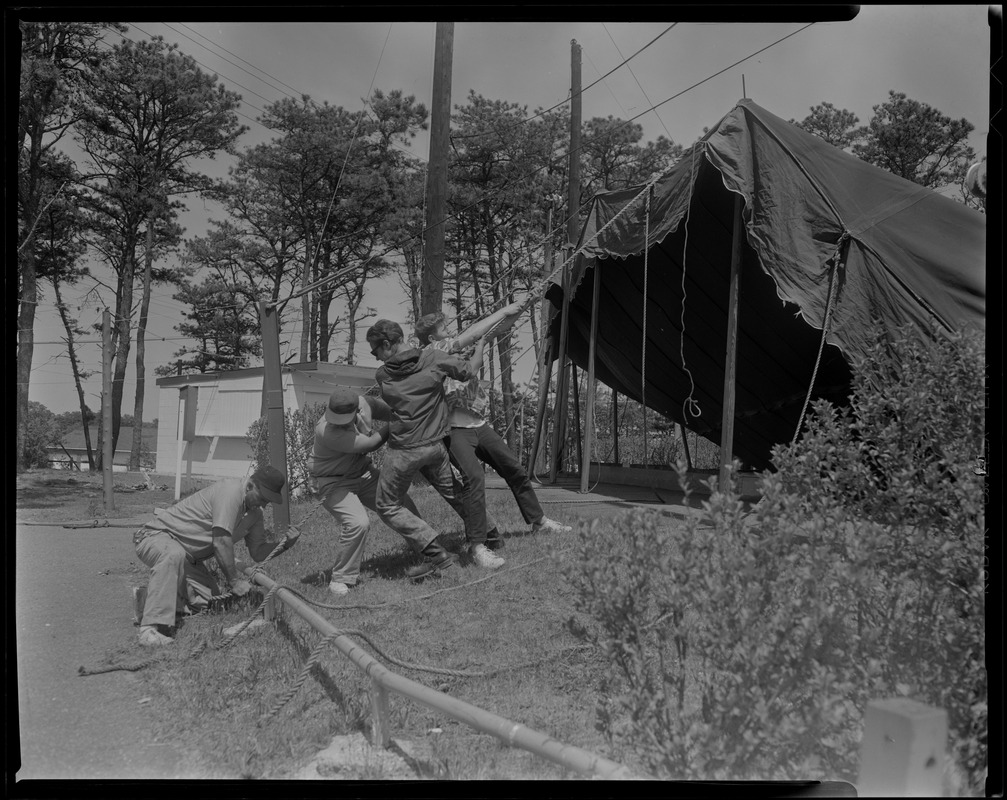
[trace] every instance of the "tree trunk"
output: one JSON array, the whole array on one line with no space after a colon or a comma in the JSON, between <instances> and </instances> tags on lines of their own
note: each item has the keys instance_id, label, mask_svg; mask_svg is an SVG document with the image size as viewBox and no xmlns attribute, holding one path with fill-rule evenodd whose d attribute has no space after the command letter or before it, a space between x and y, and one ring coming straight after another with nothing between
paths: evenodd
<instances>
[{"instance_id":1,"label":"tree trunk","mask_svg":"<svg viewBox=\"0 0 1007 800\"><path fill-rule=\"evenodd\" d=\"M29 246L19 257L21 272L21 288L18 314L16 412L17 417L16 432L16 468L19 473L24 469L24 430L27 417L29 391L34 345L34 334L33 329L38 295L34 253Z\"/></svg>"},{"instance_id":2,"label":"tree trunk","mask_svg":"<svg viewBox=\"0 0 1007 800\"><path fill-rule=\"evenodd\" d=\"M120 432L122 399L124 391L124 382L130 348L130 324L135 261L135 243L130 241L124 249L123 271L116 300L116 309L112 335L115 354L113 366L112 405L112 451L114 456Z\"/></svg>"},{"instance_id":3,"label":"tree trunk","mask_svg":"<svg viewBox=\"0 0 1007 800\"><path fill-rule=\"evenodd\" d=\"M301 296L301 316L300 361L306 360L309 352L310 344L310 322L311 310L310 293L307 292ZM310 284L310 278L311 250L310 245L306 243L305 252L305 262L302 271L302 290Z\"/></svg>"},{"instance_id":4,"label":"tree trunk","mask_svg":"<svg viewBox=\"0 0 1007 800\"><path fill-rule=\"evenodd\" d=\"M329 311L332 303L332 293L331 289L325 289L320 294L317 301L318 315L317 350L316 360L328 362L329 356L329 342L335 321L331 327L328 322Z\"/></svg>"},{"instance_id":5,"label":"tree trunk","mask_svg":"<svg viewBox=\"0 0 1007 800\"><path fill-rule=\"evenodd\" d=\"M94 471L96 467L91 443L85 396L82 386L78 360L76 354L73 337L73 326L66 312L66 308L61 296L59 281L54 276L53 281L57 307L67 335L68 352L80 408L89 470Z\"/></svg>"},{"instance_id":6,"label":"tree trunk","mask_svg":"<svg viewBox=\"0 0 1007 800\"><path fill-rule=\"evenodd\" d=\"M145 263L140 314L137 330L136 355L136 389L134 407L133 437L129 460L129 470L134 472L140 469L143 422L143 412L145 392L145 333L150 302L154 236L154 214L151 210L147 222Z\"/></svg>"},{"instance_id":7,"label":"tree trunk","mask_svg":"<svg viewBox=\"0 0 1007 800\"><path fill-rule=\"evenodd\" d=\"M31 371L34 348L34 327L38 298L37 268L34 245L34 225L40 204L39 192L41 170L42 142L42 125L37 119L30 124L23 124L21 130L30 131L27 185L23 210L25 229L24 240L19 242L18 262L19 278L18 310L16 412L16 469L19 473L24 467L24 433L27 417Z\"/></svg>"}]
</instances>

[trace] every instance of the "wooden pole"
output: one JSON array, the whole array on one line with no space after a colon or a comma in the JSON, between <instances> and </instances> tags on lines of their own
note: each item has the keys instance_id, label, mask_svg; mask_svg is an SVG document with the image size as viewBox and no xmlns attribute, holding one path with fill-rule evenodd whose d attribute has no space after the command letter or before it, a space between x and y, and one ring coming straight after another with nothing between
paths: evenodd
<instances>
[{"instance_id":1,"label":"wooden pole","mask_svg":"<svg viewBox=\"0 0 1007 800\"><path fill-rule=\"evenodd\" d=\"M739 308L739 290L741 263L741 246L744 233L742 223L742 196L736 195L735 200L731 262L725 371L719 480L718 488L723 494L730 489L730 474L733 457L733 441L735 414L737 346L737 339Z\"/></svg>"},{"instance_id":2,"label":"wooden pole","mask_svg":"<svg viewBox=\"0 0 1007 800\"><path fill-rule=\"evenodd\" d=\"M571 110L568 195L567 210L567 246L565 250L565 261L572 257L579 232L579 204L580 196L579 163L581 112L581 50L576 40L571 40ZM563 268L562 284L563 292L558 360L556 401L554 413L556 424L554 429L549 482L555 483L558 471L559 437L561 431L565 431L567 412L567 377L566 358L569 321L570 285L570 264Z\"/></svg>"},{"instance_id":3,"label":"wooden pole","mask_svg":"<svg viewBox=\"0 0 1007 800\"><path fill-rule=\"evenodd\" d=\"M538 401L535 425L535 433L527 466L528 473L534 477L541 468L541 462L545 449L542 445L548 435L548 418L545 412L547 404L552 365L551 354L551 337L549 333L549 305L543 293L540 308L540 329L541 343L538 362ZM553 267L553 246L552 239L553 202L550 196L547 208L547 220L546 224L547 236L544 246L544 260L543 277L548 277Z\"/></svg>"},{"instance_id":4,"label":"wooden pole","mask_svg":"<svg viewBox=\"0 0 1007 800\"><path fill-rule=\"evenodd\" d=\"M177 433L176 442L177 446L176 461L176 469L174 499L178 502L181 492L181 477L182 471L183 451L185 446L184 429L184 405L187 387L180 387L179 392L177 422Z\"/></svg>"},{"instance_id":5,"label":"wooden pole","mask_svg":"<svg viewBox=\"0 0 1007 800\"><path fill-rule=\"evenodd\" d=\"M571 362L571 376L574 411L574 424L573 437L576 444L577 454L576 460L574 464L579 465L582 460L582 434L580 424L579 381L576 365Z\"/></svg>"},{"instance_id":6,"label":"wooden pole","mask_svg":"<svg viewBox=\"0 0 1007 800\"><path fill-rule=\"evenodd\" d=\"M584 442L580 489L581 493L588 493L591 447L593 442L595 425L596 381L596 345L598 325L601 279L600 261L595 261L589 344L586 409L585 407Z\"/></svg>"},{"instance_id":7,"label":"wooden pole","mask_svg":"<svg viewBox=\"0 0 1007 800\"><path fill-rule=\"evenodd\" d=\"M421 314L439 312L442 304L445 249L445 223L447 204L447 166L449 150L451 88L454 22L436 22L436 29L431 115L431 130L428 175L426 191L426 212L424 245L425 263L421 283Z\"/></svg>"},{"instance_id":8,"label":"wooden pole","mask_svg":"<svg viewBox=\"0 0 1007 800\"><path fill-rule=\"evenodd\" d=\"M268 429L269 464L286 474L288 479L282 490L283 504L272 506L274 527L276 535L283 535L290 525L289 494L289 477L287 467L281 363L277 314L276 308L265 301L260 301L259 306L264 367L263 392L263 403Z\"/></svg>"},{"instance_id":9,"label":"wooden pole","mask_svg":"<svg viewBox=\"0 0 1007 800\"><path fill-rule=\"evenodd\" d=\"M107 308L103 310L102 331L102 423L104 431L102 446L103 497L106 514L114 510L113 471L114 451L112 445L112 363L111 312Z\"/></svg>"},{"instance_id":10,"label":"wooden pole","mask_svg":"<svg viewBox=\"0 0 1007 800\"><path fill-rule=\"evenodd\" d=\"M685 455L686 458L687 470L691 472L693 468L689 445L688 444L687 434L688 432L683 425L680 424L679 427Z\"/></svg>"},{"instance_id":11,"label":"wooden pole","mask_svg":"<svg viewBox=\"0 0 1007 800\"><path fill-rule=\"evenodd\" d=\"M618 407L618 393L613 389L612 392L612 414L613 436L613 463L617 466L621 465L619 450L619 430Z\"/></svg>"}]
</instances>

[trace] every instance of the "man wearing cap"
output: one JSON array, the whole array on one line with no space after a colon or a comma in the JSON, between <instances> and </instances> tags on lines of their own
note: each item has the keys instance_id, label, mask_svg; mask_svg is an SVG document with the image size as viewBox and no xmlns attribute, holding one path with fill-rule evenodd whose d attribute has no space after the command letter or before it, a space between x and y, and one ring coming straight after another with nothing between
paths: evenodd
<instances>
[{"instance_id":1,"label":"man wearing cap","mask_svg":"<svg viewBox=\"0 0 1007 800\"><path fill-rule=\"evenodd\" d=\"M155 509L153 518L133 535L138 557L151 571L139 632L140 643L148 647L173 643L170 633L176 622L176 616L186 609L194 613L207 607L211 596L220 593L217 583L202 563L211 556L215 557L234 595L244 596L252 586L237 570L234 554L234 542L244 540L252 558L259 563L272 552L276 543L267 540L261 509L269 503L280 504L286 479L282 472L270 465L258 470L248 479L225 479L187 497L165 509ZM283 550L295 544L299 531L292 527Z\"/></svg>"},{"instance_id":2,"label":"man wearing cap","mask_svg":"<svg viewBox=\"0 0 1007 800\"><path fill-rule=\"evenodd\" d=\"M437 350L417 350L405 342L401 327L393 321L379 319L366 333L372 355L384 364L376 371L375 378L393 416L376 495L376 505L386 523L404 537L423 558L423 563L407 570L408 577L415 579L437 574L455 563L456 558L437 541L438 532L403 505L403 499L416 474L421 473L434 488L467 522L472 516L468 507L470 492L458 492L444 440L448 431L448 409L443 382L448 378L465 381L475 375L483 359L483 341L479 340L470 362Z\"/></svg>"},{"instance_id":3,"label":"man wearing cap","mask_svg":"<svg viewBox=\"0 0 1007 800\"><path fill-rule=\"evenodd\" d=\"M328 589L335 595L344 595L358 582L365 541L370 525L367 509L375 511L382 520L392 528L375 503L379 476L368 455L383 445L388 437L388 428L375 429L374 420L389 421L392 415L387 404L378 398L360 395L348 388L338 388L330 394L326 410L315 426L313 445L308 466L317 491L323 498L323 505L340 526L340 537ZM413 514L419 516L411 497L405 494L401 503Z\"/></svg>"}]
</instances>

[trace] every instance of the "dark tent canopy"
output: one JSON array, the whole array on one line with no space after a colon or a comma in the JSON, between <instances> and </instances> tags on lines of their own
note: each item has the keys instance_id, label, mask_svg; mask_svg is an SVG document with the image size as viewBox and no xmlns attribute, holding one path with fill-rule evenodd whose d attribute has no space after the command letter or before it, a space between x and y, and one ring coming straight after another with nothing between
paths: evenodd
<instances>
[{"instance_id":1,"label":"dark tent canopy","mask_svg":"<svg viewBox=\"0 0 1007 800\"><path fill-rule=\"evenodd\" d=\"M861 161L744 99L641 197L641 187L601 194L593 198L580 243L587 245L572 265L567 355L581 368L587 369L594 280L600 280L596 374L601 382L719 444L722 424L735 196L744 199L739 290L734 455L757 470L769 467L773 445L792 441L814 373L813 397L848 402L852 363L866 352L876 325L887 331L910 324L927 335L985 325L985 216L937 193ZM552 321L553 358L557 357L562 288L554 283L547 294L557 310ZM830 308L825 350L817 360L826 308Z\"/></svg>"}]
</instances>

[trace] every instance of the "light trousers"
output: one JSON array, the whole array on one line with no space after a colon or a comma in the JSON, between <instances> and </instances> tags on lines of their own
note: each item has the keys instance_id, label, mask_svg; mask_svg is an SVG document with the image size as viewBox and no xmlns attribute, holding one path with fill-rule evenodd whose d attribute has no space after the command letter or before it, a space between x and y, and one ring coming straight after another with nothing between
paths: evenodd
<instances>
[{"instance_id":1,"label":"light trousers","mask_svg":"<svg viewBox=\"0 0 1007 800\"><path fill-rule=\"evenodd\" d=\"M210 597L220 593L217 582L201 562L196 562L168 532L159 532L145 537L136 546L137 555L144 564L151 568L141 626L156 625L174 626L176 614L184 609L186 604L195 609L208 605Z\"/></svg>"}]
</instances>

